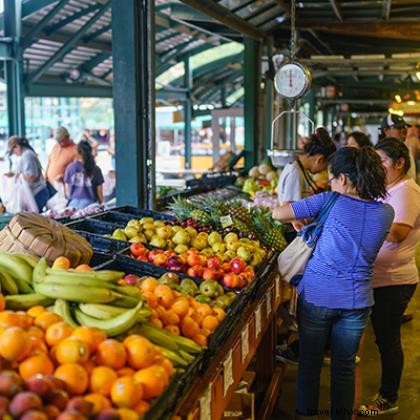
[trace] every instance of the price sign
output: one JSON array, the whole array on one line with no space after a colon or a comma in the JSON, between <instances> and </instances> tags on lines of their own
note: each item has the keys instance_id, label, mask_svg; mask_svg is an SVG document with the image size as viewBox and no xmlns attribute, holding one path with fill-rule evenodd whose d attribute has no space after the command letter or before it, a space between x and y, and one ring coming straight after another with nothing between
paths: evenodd
<instances>
[{"instance_id":1,"label":"price sign","mask_svg":"<svg viewBox=\"0 0 420 420\"><path fill-rule=\"evenodd\" d=\"M203 395L200 399L200 420L211 420L211 412L212 388L212 384L211 381Z\"/></svg>"},{"instance_id":2,"label":"price sign","mask_svg":"<svg viewBox=\"0 0 420 420\"><path fill-rule=\"evenodd\" d=\"M271 313L272 308L271 305L271 289L269 289L266 293L266 309L267 319L268 319Z\"/></svg>"},{"instance_id":3,"label":"price sign","mask_svg":"<svg viewBox=\"0 0 420 420\"><path fill-rule=\"evenodd\" d=\"M223 364L223 369L224 391L224 395L225 397L229 389L233 382L233 377L232 356L232 350L229 350L229 351L225 360Z\"/></svg>"},{"instance_id":4,"label":"price sign","mask_svg":"<svg viewBox=\"0 0 420 420\"><path fill-rule=\"evenodd\" d=\"M280 277L278 274L275 279L275 292L276 300L280 299Z\"/></svg>"},{"instance_id":5,"label":"price sign","mask_svg":"<svg viewBox=\"0 0 420 420\"><path fill-rule=\"evenodd\" d=\"M248 355L249 351L249 324L246 324L241 333L241 357L242 363L244 363Z\"/></svg>"},{"instance_id":6,"label":"price sign","mask_svg":"<svg viewBox=\"0 0 420 420\"><path fill-rule=\"evenodd\" d=\"M259 334L260 334L262 325L262 321L261 316L262 316L261 311L261 305L262 307L261 303L257 308L256 312L255 313L255 338L258 338Z\"/></svg>"},{"instance_id":7,"label":"price sign","mask_svg":"<svg viewBox=\"0 0 420 420\"><path fill-rule=\"evenodd\" d=\"M226 228L232 226L233 224L233 223L232 219L230 215L226 215L228 216L221 216L220 218L220 222L222 226L222 228Z\"/></svg>"}]
</instances>

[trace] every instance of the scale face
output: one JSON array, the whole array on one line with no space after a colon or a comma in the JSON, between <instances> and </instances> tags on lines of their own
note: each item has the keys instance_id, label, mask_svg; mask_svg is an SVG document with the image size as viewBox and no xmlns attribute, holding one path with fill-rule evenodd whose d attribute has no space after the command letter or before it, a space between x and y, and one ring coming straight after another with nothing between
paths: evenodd
<instances>
[{"instance_id":1,"label":"scale face","mask_svg":"<svg viewBox=\"0 0 420 420\"><path fill-rule=\"evenodd\" d=\"M300 63L293 62L282 65L275 75L274 80L275 89L283 97L291 99L296 99L304 95L309 89L311 82L311 75L308 69Z\"/></svg>"}]
</instances>

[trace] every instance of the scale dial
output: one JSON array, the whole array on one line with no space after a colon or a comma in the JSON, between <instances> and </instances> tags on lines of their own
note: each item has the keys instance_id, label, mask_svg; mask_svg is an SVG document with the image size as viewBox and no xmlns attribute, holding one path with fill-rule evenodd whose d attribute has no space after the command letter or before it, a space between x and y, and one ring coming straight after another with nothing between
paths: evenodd
<instances>
[{"instance_id":1,"label":"scale dial","mask_svg":"<svg viewBox=\"0 0 420 420\"><path fill-rule=\"evenodd\" d=\"M308 69L299 63L295 62L282 65L275 75L274 80L275 89L280 95L286 98L293 99L299 98L305 94L309 88L311 83L311 75Z\"/></svg>"}]
</instances>

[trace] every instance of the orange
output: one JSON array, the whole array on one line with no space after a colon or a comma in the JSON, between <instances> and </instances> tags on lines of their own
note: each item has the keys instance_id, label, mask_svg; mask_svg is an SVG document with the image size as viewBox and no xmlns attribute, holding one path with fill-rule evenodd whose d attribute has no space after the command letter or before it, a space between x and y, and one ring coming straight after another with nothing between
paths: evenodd
<instances>
[{"instance_id":1,"label":"orange","mask_svg":"<svg viewBox=\"0 0 420 420\"><path fill-rule=\"evenodd\" d=\"M78 266L77 266L74 271L79 272L93 272L94 270L87 264L82 264Z\"/></svg>"},{"instance_id":2,"label":"orange","mask_svg":"<svg viewBox=\"0 0 420 420\"><path fill-rule=\"evenodd\" d=\"M71 337L65 339L58 343L57 347L56 356L57 361L61 364L70 363L82 363L86 362L89 358L90 354L89 348L87 343L81 340Z\"/></svg>"},{"instance_id":3,"label":"orange","mask_svg":"<svg viewBox=\"0 0 420 420\"><path fill-rule=\"evenodd\" d=\"M152 293L154 292L147 291L142 292L142 293L147 300L147 302L150 308L155 308L158 304L158 298Z\"/></svg>"},{"instance_id":4,"label":"orange","mask_svg":"<svg viewBox=\"0 0 420 420\"><path fill-rule=\"evenodd\" d=\"M37 337L38 336L29 335L29 339L30 349L28 354L34 355L39 353L43 353L47 354L48 353L48 349L44 339Z\"/></svg>"},{"instance_id":5,"label":"orange","mask_svg":"<svg viewBox=\"0 0 420 420\"><path fill-rule=\"evenodd\" d=\"M140 402L143 396L143 389L141 384L135 381L133 377L125 376L117 379L114 383L111 390L111 397L112 401L116 406L121 407L131 408Z\"/></svg>"},{"instance_id":6,"label":"orange","mask_svg":"<svg viewBox=\"0 0 420 420\"><path fill-rule=\"evenodd\" d=\"M127 376L132 376L134 375L136 371L133 369L129 367L124 367L120 369L116 372L118 376L118 377Z\"/></svg>"},{"instance_id":7,"label":"orange","mask_svg":"<svg viewBox=\"0 0 420 420\"><path fill-rule=\"evenodd\" d=\"M181 318L185 317L188 313L189 305L188 300L184 298L177 298L172 304L171 308L174 313L175 313Z\"/></svg>"},{"instance_id":8,"label":"orange","mask_svg":"<svg viewBox=\"0 0 420 420\"><path fill-rule=\"evenodd\" d=\"M139 419L139 415L136 412L136 411L126 408L119 408L117 411L121 418L121 420L137 420Z\"/></svg>"},{"instance_id":9,"label":"orange","mask_svg":"<svg viewBox=\"0 0 420 420\"><path fill-rule=\"evenodd\" d=\"M169 376L167 372L163 366L155 364L144 369L140 369L134 376L134 380L139 383L143 386L143 393L144 399L149 400L158 396L161 394L169 382Z\"/></svg>"},{"instance_id":10,"label":"orange","mask_svg":"<svg viewBox=\"0 0 420 420\"><path fill-rule=\"evenodd\" d=\"M90 380L90 390L94 393L101 394L105 396L109 396L111 391L112 384L117 380L118 376L116 372L111 368L107 366L98 366L93 369L91 373Z\"/></svg>"},{"instance_id":11,"label":"orange","mask_svg":"<svg viewBox=\"0 0 420 420\"><path fill-rule=\"evenodd\" d=\"M201 334L198 334L193 337L192 336L192 340L196 342L199 346L203 347L207 347L207 337L205 335Z\"/></svg>"},{"instance_id":12,"label":"orange","mask_svg":"<svg viewBox=\"0 0 420 420\"><path fill-rule=\"evenodd\" d=\"M4 311L6 307L6 302L4 297L3 294L0 293L0 311Z\"/></svg>"},{"instance_id":13,"label":"orange","mask_svg":"<svg viewBox=\"0 0 420 420\"><path fill-rule=\"evenodd\" d=\"M142 418L143 415L149 410L150 406L150 404L146 401L141 400L134 408L134 411Z\"/></svg>"},{"instance_id":14,"label":"orange","mask_svg":"<svg viewBox=\"0 0 420 420\"><path fill-rule=\"evenodd\" d=\"M50 347L57 345L61 341L71 335L74 329L72 326L62 321L53 324L48 327L45 333L45 339L47 343Z\"/></svg>"},{"instance_id":15,"label":"orange","mask_svg":"<svg viewBox=\"0 0 420 420\"><path fill-rule=\"evenodd\" d=\"M29 336L26 331L19 327L10 327L3 332L0 336L0 355L4 358L10 361L19 361L25 358L30 350Z\"/></svg>"},{"instance_id":16,"label":"orange","mask_svg":"<svg viewBox=\"0 0 420 420\"><path fill-rule=\"evenodd\" d=\"M223 320L225 318L226 314L224 310L222 308L214 307L213 310L214 315L216 316L219 321L219 322Z\"/></svg>"},{"instance_id":17,"label":"orange","mask_svg":"<svg viewBox=\"0 0 420 420\"><path fill-rule=\"evenodd\" d=\"M71 264L69 259L64 256L60 256L54 260L52 267L54 269L60 269L65 270L69 269Z\"/></svg>"},{"instance_id":18,"label":"orange","mask_svg":"<svg viewBox=\"0 0 420 420\"><path fill-rule=\"evenodd\" d=\"M209 315L205 317L202 322L202 328L207 329L211 331L215 331L213 330L218 326L219 322L219 321L216 316Z\"/></svg>"},{"instance_id":19,"label":"orange","mask_svg":"<svg viewBox=\"0 0 420 420\"><path fill-rule=\"evenodd\" d=\"M43 312L47 311L47 310L44 306L38 305L37 305L30 308L26 311L26 313L34 318L35 318Z\"/></svg>"},{"instance_id":20,"label":"orange","mask_svg":"<svg viewBox=\"0 0 420 420\"><path fill-rule=\"evenodd\" d=\"M169 359L163 358L161 362L159 363L166 371L169 377L173 377L172 376L174 372L174 368L172 363Z\"/></svg>"},{"instance_id":21,"label":"orange","mask_svg":"<svg viewBox=\"0 0 420 420\"><path fill-rule=\"evenodd\" d=\"M20 327L21 325L21 317L15 312L9 310L5 310L1 312L0 313L0 326L5 327L12 327L12 326L16 327Z\"/></svg>"},{"instance_id":22,"label":"orange","mask_svg":"<svg viewBox=\"0 0 420 420\"><path fill-rule=\"evenodd\" d=\"M54 371L54 366L52 362L48 356L44 352L36 355L29 357L22 361L19 365L19 373L22 378L26 380L33 375L38 374L51 375Z\"/></svg>"},{"instance_id":23,"label":"orange","mask_svg":"<svg viewBox=\"0 0 420 420\"><path fill-rule=\"evenodd\" d=\"M182 335L186 337L191 338L198 334L200 330L198 323L194 321L191 317L187 316L181 321L181 329Z\"/></svg>"},{"instance_id":24,"label":"orange","mask_svg":"<svg viewBox=\"0 0 420 420\"><path fill-rule=\"evenodd\" d=\"M93 370L96 366L94 362L90 359L89 360L81 364L84 368L88 374L89 375L91 374Z\"/></svg>"},{"instance_id":25,"label":"orange","mask_svg":"<svg viewBox=\"0 0 420 420\"><path fill-rule=\"evenodd\" d=\"M44 335L45 337L44 331L39 328L39 327L32 326L28 328L27 333L32 337L36 337L40 339L44 340Z\"/></svg>"},{"instance_id":26,"label":"orange","mask_svg":"<svg viewBox=\"0 0 420 420\"><path fill-rule=\"evenodd\" d=\"M196 306L196 310L201 316L205 317L209 315L212 315L213 311L209 304L201 303Z\"/></svg>"},{"instance_id":27,"label":"orange","mask_svg":"<svg viewBox=\"0 0 420 420\"><path fill-rule=\"evenodd\" d=\"M54 375L57 378L62 380L65 384L65 388L69 393L78 395L83 394L86 390L88 386L89 378L87 373L85 369L80 364L74 363L68 363L60 366L55 370Z\"/></svg>"},{"instance_id":28,"label":"orange","mask_svg":"<svg viewBox=\"0 0 420 420\"><path fill-rule=\"evenodd\" d=\"M20 325L23 329L27 329L32 326L34 322L34 318L23 311L17 311L16 314L18 318L19 322L19 327Z\"/></svg>"},{"instance_id":29,"label":"orange","mask_svg":"<svg viewBox=\"0 0 420 420\"><path fill-rule=\"evenodd\" d=\"M150 318L150 323L156 327L159 328L163 328L163 322L158 318Z\"/></svg>"},{"instance_id":30,"label":"orange","mask_svg":"<svg viewBox=\"0 0 420 420\"><path fill-rule=\"evenodd\" d=\"M76 328L75 328L71 336L79 339L87 343L88 343L91 353L95 352L99 345L102 341L106 340L106 333L102 330L98 328L94 327L81 326Z\"/></svg>"},{"instance_id":31,"label":"orange","mask_svg":"<svg viewBox=\"0 0 420 420\"><path fill-rule=\"evenodd\" d=\"M34 325L40 328L44 331L46 331L48 327L55 323L62 321L63 321L61 317L51 312L47 311L40 313L35 319Z\"/></svg>"},{"instance_id":32,"label":"orange","mask_svg":"<svg viewBox=\"0 0 420 420\"><path fill-rule=\"evenodd\" d=\"M141 369L150 366L154 361L156 353L155 347L150 341L143 337L140 336L124 343L127 351L127 357L129 366L135 369Z\"/></svg>"},{"instance_id":33,"label":"orange","mask_svg":"<svg viewBox=\"0 0 420 420\"><path fill-rule=\"evenodd\" d=\"M154 291L159 284L159 283L155 278L151 277L147 277L141 282L140 287L141 291L144 292L154 292Z\"/></svg>"},{"instance_id":34,"label":"orange","mask_svg":"<svg viewBox=\"0 0 420 420\"><path fill-rule=\"evenodd\" d=\"M107 339L99 344L96 353L96 359L98 364L101 365L108 366L116 370L124 367L126 363L127 357L125 346L120 342L114 339Z\"/></svg>"},{"instance_id":35,"label":"orange","mask_svg":"<svg viewBox=\"0 0 420 420\"><path fill-rule=\"evenodd\" d=\"M84 399L89 402L93 403L92 415L97 415L103 411L104 410L111 407L111 403L108 398L107 398L103 395L95 393L92 393L85 396Z\"/></svg>"},{"instance_id":36,"label":"orange","mask_svg":"<svg viewBox=\"0 0 420 420\"><path fill-rule=\"evenodd\" d=\"M166 330L175 335L180 335L180 330L178 326L174 325L167 325L163 328Z\"/></svg>"},{"instance_id":37,"label":"orange","mask_svg":"<svg viewBox=\"0 0 420 420\"><path fill-rule=\"evenodd\" d=\"M179 324L180 320L180 317L174 312L168 309L160 318L166 326L167 325L175 325Z\"/></svg>"}]
</instances>

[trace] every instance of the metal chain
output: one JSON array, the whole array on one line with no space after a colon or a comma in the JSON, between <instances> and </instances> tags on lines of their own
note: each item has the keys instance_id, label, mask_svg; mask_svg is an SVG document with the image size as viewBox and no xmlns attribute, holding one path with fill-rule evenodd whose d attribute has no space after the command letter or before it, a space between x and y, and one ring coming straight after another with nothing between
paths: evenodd
<instances>
[{"instance_id":1,"label":"metal chain","mask_svg":"<svg viewBox=\"0 0 420 420\"><path fill-rule=\"evenodd\" d=\"M291 30L290 45L291 61L294 61L296 53L296 28L295 24L296 16L296 4L295 0L291 0Z\"/></svg>"}]
</instances>

